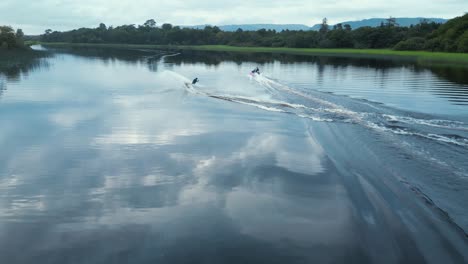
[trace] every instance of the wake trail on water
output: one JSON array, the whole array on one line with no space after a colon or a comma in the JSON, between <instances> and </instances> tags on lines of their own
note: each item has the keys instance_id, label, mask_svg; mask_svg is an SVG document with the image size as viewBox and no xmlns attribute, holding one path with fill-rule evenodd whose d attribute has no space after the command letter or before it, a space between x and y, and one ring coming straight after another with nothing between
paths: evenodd
<instances>
[{"instance_id":1,"label":"wake trail on water","mask_svg":"<svg viewBox=\"0 0 468 264\"><path fill-rule=\"evenodd\" d=\"M304 106L303 109L312 110L321 114L334 114L333 122L348 122L360 124L372 129L383 132L388 132L400 135L415 136L436 141L440 143L447 143L463 147L468 147L468 124L460 121L427 118L427 119L388 113L388 109L377 104L366 110L374 110L371 112L353 110L338 104L292 88L268 77L259 75L251 78L260 84L268 86L269 89L274 88L306 99L316 106L315 108ZM393 112L398 111L392 108ZM361 101L348 98L350 100ZM369 106L369 101L365 103Z\"/></svg>"},{"instance_id":2,"label":"wake trail on water","mask_svg":"<svg viewBox=\"0 0 468 264\"><path fill-rule=\"evenodd\" d=\"M163 61L165 60L165 58L177 56L181 54L182 53L172 53L174 54L169 54L161 56L160 60Z\"/></svg>"},{"instance_id":3,"label":"wake trail on water","mask_svg":"<svg viewBox=\"0 0 468 264\"><path fill-rule=\"evenodd\" d=\"M207 89L198 89L206 86L192 85L190 79L177 73L168 71L168 73L184 84L184 89L191 94L209 97L215 99L251 106L265 111L288 114L318 122L352 123L361 125L378 132L404 136L411 136L444 144L449 144L460 147L468 148L468 124L460 121L439 119L430 117L426 118L415 117L408 113L369 102L363 104L360 100L347 98L349 107L334 101L344 100L342 98L332 94L328 94L315 91L302 91L291 87L265 75L248 75L251 83L263 89L263 94L249 95L231 94L227 92L214 92Z\"/></svg>"},{"instance_id":4,"label":"wake trail on water","mask_svg":"<svg viewBox=\"0 0 468 264\"><path fill-rule=\"evenodd\" d=\"M380 104L321 92L313 90L309 91L301 91L264 76L257 76L251 80L262 83L294 96L289 98L295 103L299 101L302 103L301 108L304 112L313 111L318 115L318 119L326 117L328 122L336 123L345 122L360 125L384 136L398 147L402 153L408 153L408 157L424 161L442 170L447 175L452 174L455 179L468 179L468 166L459 157L459 153L466 153L468 148L468 124L455 120L447 120L391 108ZM307 117L306 115L296 114L300 117Z\"/></svg>"},{"instance_id":5,"label":"wake trail on water","mask_svg":"<svg viewBox=\"0 0 468 264\"><path fill-rule=\"evenodd\" d=\"M468 188L468 164L463 160L468 149L468 124L459 120L451 120L431 115L396 109L379 103L321 92L313 89L300 89L264 75L247 75L249 83L239 83L240 87L247 86L250 91L235 90L233 93L229 86L217 91L215 87L192 85L189 79L176 73L168 73L184 84L182 89L191 94L237 104L246 105L277 114L287 114L315 122L322 122L355 125L365 128L372 132L389 147L397 149L399 157L412 160L411 165L428 167L431 179L424 177L423 181L429 181L429 185L425 185L420 189L421 180L418 175L413 178L411 174L398 174L399 180L428 197L426 192L439 198L447 194L454 195L455 199L461 199L456 195L457 189ZM460 214L459 208L447 211L457 216ZM437 205L433 206L445 212L447 208L442 209ZM463 226L457 221L454 225Z\"/></svg>"}]
</instances>

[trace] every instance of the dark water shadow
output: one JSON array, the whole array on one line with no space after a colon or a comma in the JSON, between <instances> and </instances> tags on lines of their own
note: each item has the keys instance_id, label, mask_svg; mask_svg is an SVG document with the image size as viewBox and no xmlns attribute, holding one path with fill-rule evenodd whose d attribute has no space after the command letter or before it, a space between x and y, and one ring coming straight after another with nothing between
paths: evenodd
<instances>
[{"instance_id":1,"label":"dark water shadow","mask_svg":"<svg viewBox=\"0 0 468 264\"><path fill-rule=\"evenodd\" d=\"M175 53L171 51L167 51L151 49L135 49L119 48L79 47L59 47L49 48L48 46L48 50L56 54L69 54L90 59L100 60L106 64L116 63L114 62L124 63L129 65L142 64L146 64L149 70L156 72L158 68L157 65L162 56Z\"/></svg>"},{"instance_id":2,"label":"dark water shadow","mask_svg":"<svg viewBox=\"0 0 468 264\"><path fill-rule=\"evenodd\" d=\"M306 63L331 66L337 69L344 68L351 66L363 68L372 68L384 72L390 69L405 67L410 69L415 72L421 72L427 70L448 81L459 84L468 84L468 69L454 66L422 65L418 65L414 60L399 58L368 58L346 57L314 56L287 54L265 53L247 53L223 52L188 51L180 51L181 54L178 56L167 58L167 62L173 63L179 65L183 63L203 63L209 65L218 65L225 61L239 63L250 62L260 64L272 63L278 61L283 64Z\"/></svg>"},{"instance_id":3,"label":"dark water shadow","mask_svg":"<svg viewBox=\"0 0 468 264\"><path fill-rule=\"evenodd\" d=\"M0 52L0 99L7 88L7 83L18 82L23 78L29 75L29 73L45 67L49 67L49 63L45 59L48 57L52 56L52 54L48 52L40 51L10 51L6 52Z\"/></svg>"}]
</instances>

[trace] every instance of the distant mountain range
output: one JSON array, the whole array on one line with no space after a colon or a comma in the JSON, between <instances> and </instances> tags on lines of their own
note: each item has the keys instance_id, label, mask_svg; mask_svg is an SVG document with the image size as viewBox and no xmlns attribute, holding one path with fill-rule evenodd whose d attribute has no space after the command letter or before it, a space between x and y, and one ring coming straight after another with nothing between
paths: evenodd
<instances>
[{"instance_id":1,"label":"distant mountain range","mask_svg":"<svg viewBox=\"0 0 468 264\"><path fill-rule=\"evenodd\" d=\"M366 19L358 21L349 21L341 22L342 25L349 24L353 30L362 27L368 26L372 27L376 27L380 26L382 22L386 24L387 18L372 18L370 19ZM418 17L416 18L396 18L396 22L399 26L406 27L410 26L411 25L419 24L424 19L430 22L434 22L443 24L444 23L448 21L448 19L436 18L428 18ZM321 25L317 24L310 28L312 30L319 30Z\"/></svg>"},{"instance_id":2,"label":"distant mountain range","mask_svg":"<svg viewBox=\"0 0 468 264\"><path fill-rule=\"evenodd\" d=\"M217 26L223 31L235 31L240 28L245 31L256 31L260 29L274 30L278 31L287 30L320 30L320 24L317 24L311 27L301 24L238 24L236 25L227 25ZM380 26L382 22L386 22L387 18L373 18L356 21L349 21L341 22L341 24L349 24L354 29L367 26L374 27ZM421 20L425 19L431 22L441 23L445 23L449 19L435 18L428 18L419 17L415 18L396 18L396 22L401 26L408 26L420 23ZM209 25L198 25L194 26L184 26L182 27L191 28L202 29Z\"/></svg>"}]
</instances>

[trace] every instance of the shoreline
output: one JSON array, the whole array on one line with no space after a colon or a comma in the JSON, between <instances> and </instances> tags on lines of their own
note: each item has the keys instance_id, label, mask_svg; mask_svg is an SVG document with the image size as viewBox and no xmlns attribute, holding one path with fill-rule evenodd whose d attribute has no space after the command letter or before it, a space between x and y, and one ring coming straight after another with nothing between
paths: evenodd
<instances>
[{"instance_id":1,"label":"shoreline","mask_svg":"<svg viewBox=\"0 0 468 264\"><path fill-rule=\"evenodd\" d=\"M203 45L197 46L175 45L158 45L136 44L105 44L83 43L48 43L38 42L39 45L55 47L90 47L113 48L135 48L158 49L181 50L209 51L220 52L262 53L273 53L298 55L319 56L344 57L388 59L394 58L403 59L409 59L421 64L454 65L468 67L468 53L449 53L439 52L417 51L398 51L387 49L329 49L307 48L293 48L253 47L243 47L220 45Z\"/></svg>"}]
</instances>

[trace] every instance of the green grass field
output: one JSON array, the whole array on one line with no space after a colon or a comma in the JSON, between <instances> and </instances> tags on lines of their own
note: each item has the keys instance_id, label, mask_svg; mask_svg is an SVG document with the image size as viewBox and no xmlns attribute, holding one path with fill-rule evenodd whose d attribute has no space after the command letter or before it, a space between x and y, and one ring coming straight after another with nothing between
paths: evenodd
<instances>
[{"instance_id":1,"label":"green grass field","mask_svg":"<svg viewBox=\"0 0 468 264\"><path fill-rule=\"evenodd\" d=\"M58 43L40 43L46 46L63 46L86 47L101 47L124 48L168 49L179 50L221 51L228 52L239 52L258 53L256 52L272 53L293 54L319 56L353 57L372 58L405 58L415 60L420 63L453 64L468 66L468 53L445 53L437 52L415 51L398 51L387 49L323 49L301 48L286 48L256 47L240 47L220 45L181 46L163 45L145 45L123 44L104 44Z\"/></svg>"}]
</instances>

